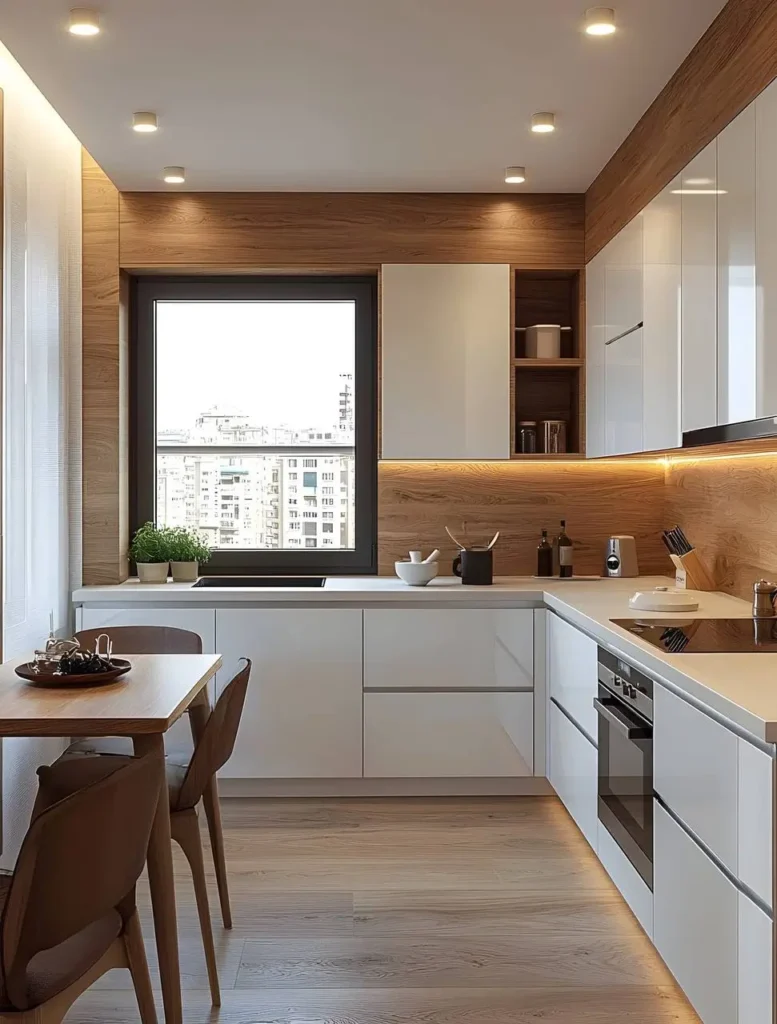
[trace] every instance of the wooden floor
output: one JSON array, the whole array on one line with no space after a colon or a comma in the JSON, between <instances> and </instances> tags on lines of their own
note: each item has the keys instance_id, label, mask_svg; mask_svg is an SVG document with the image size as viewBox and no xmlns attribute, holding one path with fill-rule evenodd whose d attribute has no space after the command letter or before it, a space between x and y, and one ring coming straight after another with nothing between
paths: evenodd
<instances>
[{"instance_id":1,"label":"wooden floor","mask_svg":"<svg viewBox=\"0 0 777 1024\"><path fill-rule=\"evenodd\" d=\"M186 1024L460 1024L693 1024L697 1019L581 836L555 798L447 800L225 800L225 819L235 927L229 934L220 927L212 875L211 894L223 992L222 1010L211 1011L190 882L180 857L176 861ZM68 1024L128 1024L138 1019L126 971L110 973L72 1009ZM139 896L145 920L149 917L145 887ZM150 927L146 927L147 945L153 959Z\"/></svg>"}]
</instances>

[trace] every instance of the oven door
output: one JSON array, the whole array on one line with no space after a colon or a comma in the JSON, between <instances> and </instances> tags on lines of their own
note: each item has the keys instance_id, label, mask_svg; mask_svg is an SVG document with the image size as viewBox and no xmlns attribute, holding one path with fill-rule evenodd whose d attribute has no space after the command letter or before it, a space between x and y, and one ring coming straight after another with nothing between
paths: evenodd
<instances>
[{"instance_id":1,"label":"oven door","mask_svg":"<svg viewBox=\"0 0 777 1024\"><path fill-rule=\"evenodd\" d=\"M653 885L653 757L652 724L601 684L598 697L594 702L598 717L598 817L652 891Z\"/></svg>"}]
</instances>

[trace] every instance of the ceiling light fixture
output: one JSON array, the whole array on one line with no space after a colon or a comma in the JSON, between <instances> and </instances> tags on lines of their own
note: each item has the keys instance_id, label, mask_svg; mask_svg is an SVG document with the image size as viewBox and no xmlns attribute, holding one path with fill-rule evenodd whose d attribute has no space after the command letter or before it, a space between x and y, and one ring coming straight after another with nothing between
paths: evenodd
<instances>
[{"instance_id":1,"label":"ceiling light fixture","mask_svg":"<svg viewBox=\"0 0 777 1024\"><path fill-rule=\"evenodd\" d=\"M521 166L512 166L505 169L505 183L510 184L520 184L526 182L526 174L525 167Z\"/></svg>"},{"instance_id":2,"label":"ceiling light fixture","mask_svg":"<svg viewBox=\"0 0 777 1024\"><path fill-rule=\"evenodd\" d=\"M590 35L595 36L604 36L613 34L616 30L614 9L606 7L594 7L587 9L585 16L585 32Z\"/></svg>"},{"instance_id":3,"label":"ceiling light fixture","mask_svg":"<svg viewBox=\"0 0 777 1024\"><path fill-rule=\"evenodd\" d=\"M133 113L132 124L133 130L139 133L152 133L158 131L158 119L155 113L147 111L142 111Z\"/></svg>"},{"instance_id":4,"label":"ceiling light fixture","mask_svg":"<svg viewBox=\"0 0 777 1024\"><path fill-rule=\"evenodd\" d=\"M163 180L169 184L181 184L185 182L185 169L181 166L169 166L164 168L163 175Z\"/></svg>"},{"instance_id":5,"label":"ceiling light fixture","mask_svg":"<svg viewBox=\"0 0 777 1024\"><path fill-rule=\"evenodd\" d=\"M706 177L699 177L697 178L688 178L683 181L683 185L691 187L711 186L715 184L714 179Z\"/></svg>"},{"instance_id":6,"label":"ceiling light fixture","mask_svg":"<svg viewBox=\"0 0 777 1024\"><path fill-rule=\"evenodd\" d=\"M727 190L720 189L696 188L680 188L671 190L671 194L678 195L723 195L727 194Z\"/></svg>"},{"instance_id":7,"label":"ceiling light fixture","mask_svg":"<svg viewBox=\"0 0 777 1024\"><path fill-rule=\"evenodd\" d=\"M531 121L531 131L535 133L551 133L555 131L555 114L551 112L540 112L533 115Z\"/></svg>"},{"instance_id":8,"label":"ceiling light fixture","mask_svg":"<svg viewBox=\"0 0 777 1024\"><path fill-rule=\"evenodd\" d=\"M100 30L100 21L98 12L92 9L84 8L75 8L70 10L68 30L71 34L81 36L93 36L99 34Z\"/></svg>"}]
</instances>

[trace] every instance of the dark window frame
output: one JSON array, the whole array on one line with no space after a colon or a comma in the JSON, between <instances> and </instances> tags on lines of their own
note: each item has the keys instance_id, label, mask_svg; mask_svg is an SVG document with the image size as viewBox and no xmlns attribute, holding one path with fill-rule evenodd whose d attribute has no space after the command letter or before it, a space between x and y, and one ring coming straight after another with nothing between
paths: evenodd
<instances>
[{"instance_id":1,"label":"dark window frame","mask_svg":"<svg viewBox=\"0 0 777 1024\"><path fill-rule=\"evenodd\" d=\"M355 503L355 545L353 549L215 549L210 562L201 568L202 574L264 574L365 575L377 573L377 386L377 343L378 299L377 276L259 276L224 277L166 275L133 277L131 287L130 412L130 526L133 531L144 522L156 519L156 421L155 301L355 301L354 441ZM303 445L288 453L304 459Z\"/></svg>"}]
</instances>

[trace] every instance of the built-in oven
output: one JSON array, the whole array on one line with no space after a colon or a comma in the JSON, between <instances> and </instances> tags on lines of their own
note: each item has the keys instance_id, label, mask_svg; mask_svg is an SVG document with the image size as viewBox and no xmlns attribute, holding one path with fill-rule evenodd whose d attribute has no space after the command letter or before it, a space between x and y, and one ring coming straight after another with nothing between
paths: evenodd
<instances>
[{"instance_id":1,"label":"built-in oven","mask_svg":"<svg viewBox=\"0 0 777 1024\"><path fill-rule=\"evenodd\" d=\"M598 648L598 697L593 701L598 717L598 818L650 888L653 884L653 681L606 650Z\"/></svg>"}]
</instances>

